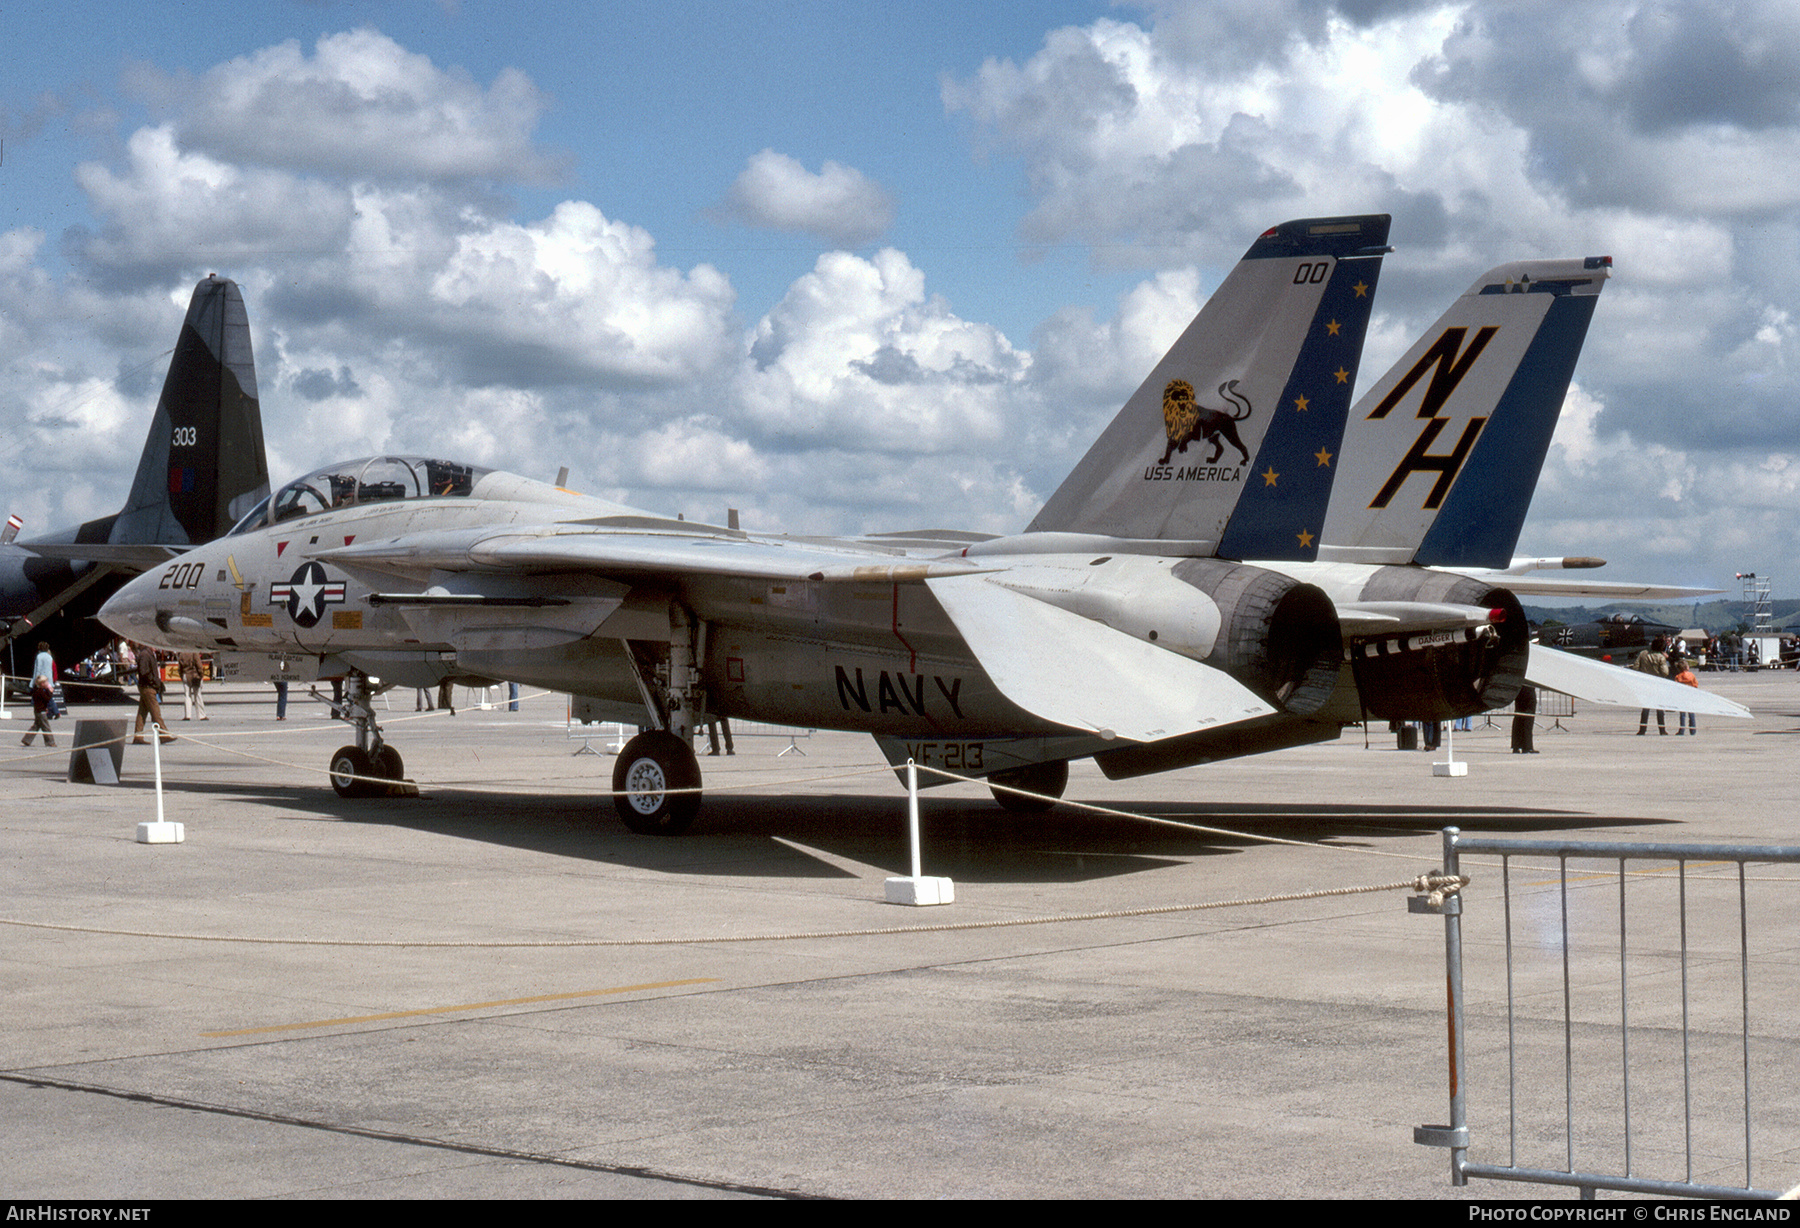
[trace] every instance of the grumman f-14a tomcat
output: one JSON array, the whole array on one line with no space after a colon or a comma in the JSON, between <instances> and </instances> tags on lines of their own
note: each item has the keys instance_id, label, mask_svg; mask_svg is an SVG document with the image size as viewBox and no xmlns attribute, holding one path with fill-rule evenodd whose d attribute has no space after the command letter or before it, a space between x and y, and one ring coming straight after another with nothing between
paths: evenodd
<instances>
[{"instance_id":1,"label":"grumman f-14a tomcat","mask_svg":"<svg viewBox=\"0 0 1800 1228\"><path fill-rule=\"evenodd\" d=\"M1069 760L1091 756L1110 777L1128 776L1335 738L1344 725L1371 718L1446 719L1507 705L1527 678L1598 699L1747 716L1737 706L1658 679L1564 658L1531 645L1517 599L1503 587L1426 565L1506 566L1609 261L1599 258L1507 264L1483 276L1352 411L1351 396L1390 221L1380 215L1291 221L1261 234L1025 533L1006 537L939 531L835 539L780 536L669 518L506 473L435 458L382 456L327 467L285 486L223 538L131 583L101 614L116 631L165 646L298 653L316 658L320 676L343 675L357 740L331 757L334 787L349 796L403 771L368 702L373 683L422 687L446 677L499 678L578 694L643 727L614 765L616 809L633 831L677 834L699 811L701 781L691 735L704 720L723 717L873 733L892 763L909 758L1050 798L1062 795ZM996 789L1003 805L1049 804Z\"/></svg>"}]
</instances>

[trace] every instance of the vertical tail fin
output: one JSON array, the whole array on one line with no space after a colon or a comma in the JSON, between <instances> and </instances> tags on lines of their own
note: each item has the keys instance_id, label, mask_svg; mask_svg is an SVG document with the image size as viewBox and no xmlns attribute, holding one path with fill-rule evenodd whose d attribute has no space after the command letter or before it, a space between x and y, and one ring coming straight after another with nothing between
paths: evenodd
<instances>
[{"instance_id":1,"label":"vertical tail fin","mask_svg":"<svg viewBox=\"0 0 1800 1228\"><path fill-rule=\"evenodd\" d=\"M1257 553L1252 546L1285 541L1310 558L1323 523L1333 472L1316 459L1317 452L1335 453L1345 422L1390 220L1387 214L1289 221L1261 235L1026 530L1063 531L1184 543L1187 552L1212 552L1234 557L1282 557L1272 549Z\"/></svg>"},{"instance_id":2,"label":"vertical tail fin","mask_svg":"<svg viewBox=\"0 0 1800 1228\"><path fill-rule=\"evenodd\" d=\"M248 321L242 296L235 282L210 275L196 286L170 365L127 503L114 522L108 540L114 544L200 544L221 535L270 491Z\"/></svg>"},{"instance_id":3,"label":"vertical tail fin","mask_svg":"<svg viewBox=\"0 0 1800 1228\"><path fill-rule=\"evenodd\" d=\"M1321 559L1346 562L1504 568L1510 563L1598 296L1611 272L1609 256L1504 264L1481 276L1355 405L1344 443L1345 464L1331 498Z\"/></svg>"}]
</instances>

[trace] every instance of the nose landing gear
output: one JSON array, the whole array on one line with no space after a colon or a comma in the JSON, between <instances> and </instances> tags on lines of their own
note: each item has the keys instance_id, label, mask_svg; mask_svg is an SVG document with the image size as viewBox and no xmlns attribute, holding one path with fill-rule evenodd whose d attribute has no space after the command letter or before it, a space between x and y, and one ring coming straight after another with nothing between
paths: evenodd
<instances>
[{"instance_id":1,"label":"nose landing gear","mask_svg":"<svg viewBox=\"0 0 1800 1228\"><path fill-rule=\"evenodd\" d=\"M356 742L336 750L328 761L332 787L342 798L418 796L417 785L403 778L404 766L400 753L383 741L371 702L375 692L367 675L354 670L345 677L344 699L339 713L354 727Z\"/></svg>"}]
</instances>

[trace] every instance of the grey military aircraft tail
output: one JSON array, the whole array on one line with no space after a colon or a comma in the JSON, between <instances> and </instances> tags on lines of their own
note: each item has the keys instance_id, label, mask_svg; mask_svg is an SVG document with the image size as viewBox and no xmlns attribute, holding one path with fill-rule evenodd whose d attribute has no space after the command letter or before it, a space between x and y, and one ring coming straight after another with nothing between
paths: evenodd
<instances>
[{"instance_id":1,"label":"grey military aircraft tail","mask_svg":"<svg viewBox=\"0 0 1800 1228\"><path fill-rule=\"evenodd\" d=\"M1291 542L1317 543L1333 475L1315 459L1320 449L1336 453L1348 412L1390 224L1388 215L1298 220L1272 228L1259 237L1029 526L1026 533L1056 532L1189 543L1182 551L1234 557L1279 557Z\"/></svg>"},{"instance_id":2,"label":"grey military aircraft tail","mask_svg":"<svg viewBox=\"0 0 1800 1228\"><path fill-rule=\"evenodd\" d=\"M1610 272L1610 257L1506 263L1480 276L1353 408L1318 556L1320 561L1508 568L1598 299Z\"/></svg>"},{"instance_id":3,"label":"grey military aircraft tail","mask_svg":"<svg viewBox=\"0 0 1800 1228\"><path fill-rule=\"evenodd\" d=\"M222 535L270 490L247 313L238 285L215 275L200 281L193 292L126 503L119 512L63 531L0 546L0 645L20 637L49 641L60 660L78 659L105 641L108 632L91 617L128 576Z\"/></svg>"}]
</instances>

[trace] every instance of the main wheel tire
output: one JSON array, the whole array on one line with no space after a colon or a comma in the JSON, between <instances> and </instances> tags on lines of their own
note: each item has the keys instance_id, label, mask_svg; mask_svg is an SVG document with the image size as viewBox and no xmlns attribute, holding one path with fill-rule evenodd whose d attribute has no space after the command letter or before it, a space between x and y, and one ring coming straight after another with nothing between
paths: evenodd
<instances>
[{"instance_id":1,"label":"main wheel tire","mask_svg":"<svg viewBox=\"0 0 1800 1228\"><path fill-rule=\"evenodd\" d=\"M639 834L674 836L683 833L695 818L701 804L701 773L691 745L666 731L650 731L631 738L617 758L613 774L614 805L627 828ZM691 792L671 792L675 790L696 790Z\"/></svg>"},{"instance_id":2,"label":"main wheel tire","mask_svg":"<svg viewBox=\"0 0 1800 1228\"><path fill-rule=\"evenodd\" d=\"M369 780L356 778L378 775L370 756L362 749L353 745L347 745L334 752L330 760L330 776L333 789L343 798L367 797L372 789Z\"/></svg>"},{"instance_id":3,"label":"main wheel tire","mask_svg":"<svg viewBox=\"0 0 1800 1228\"><path fill-rule=\"evenodd\" d=\"M990 790L998 804L1005 810L1015 813L1042 813L1052 808L1065 791L1069 774L1067 760L1056 760L994 773L989 776ZM1043 797L1029 797L993 788L994 784L1044 795Z\"/></svg>"},{"instance_id":4,"label":"main wheel tire","mask_svg":"<svg viewBox=\"0 0 1800 1228\"><path fill-rule=\"evenodd\" d=\"M404 764L401 754L390 744L383 744L372 756L373 774L387 780L398 781L402 780L404 775Z\"/></svg>"}]
</instances>

